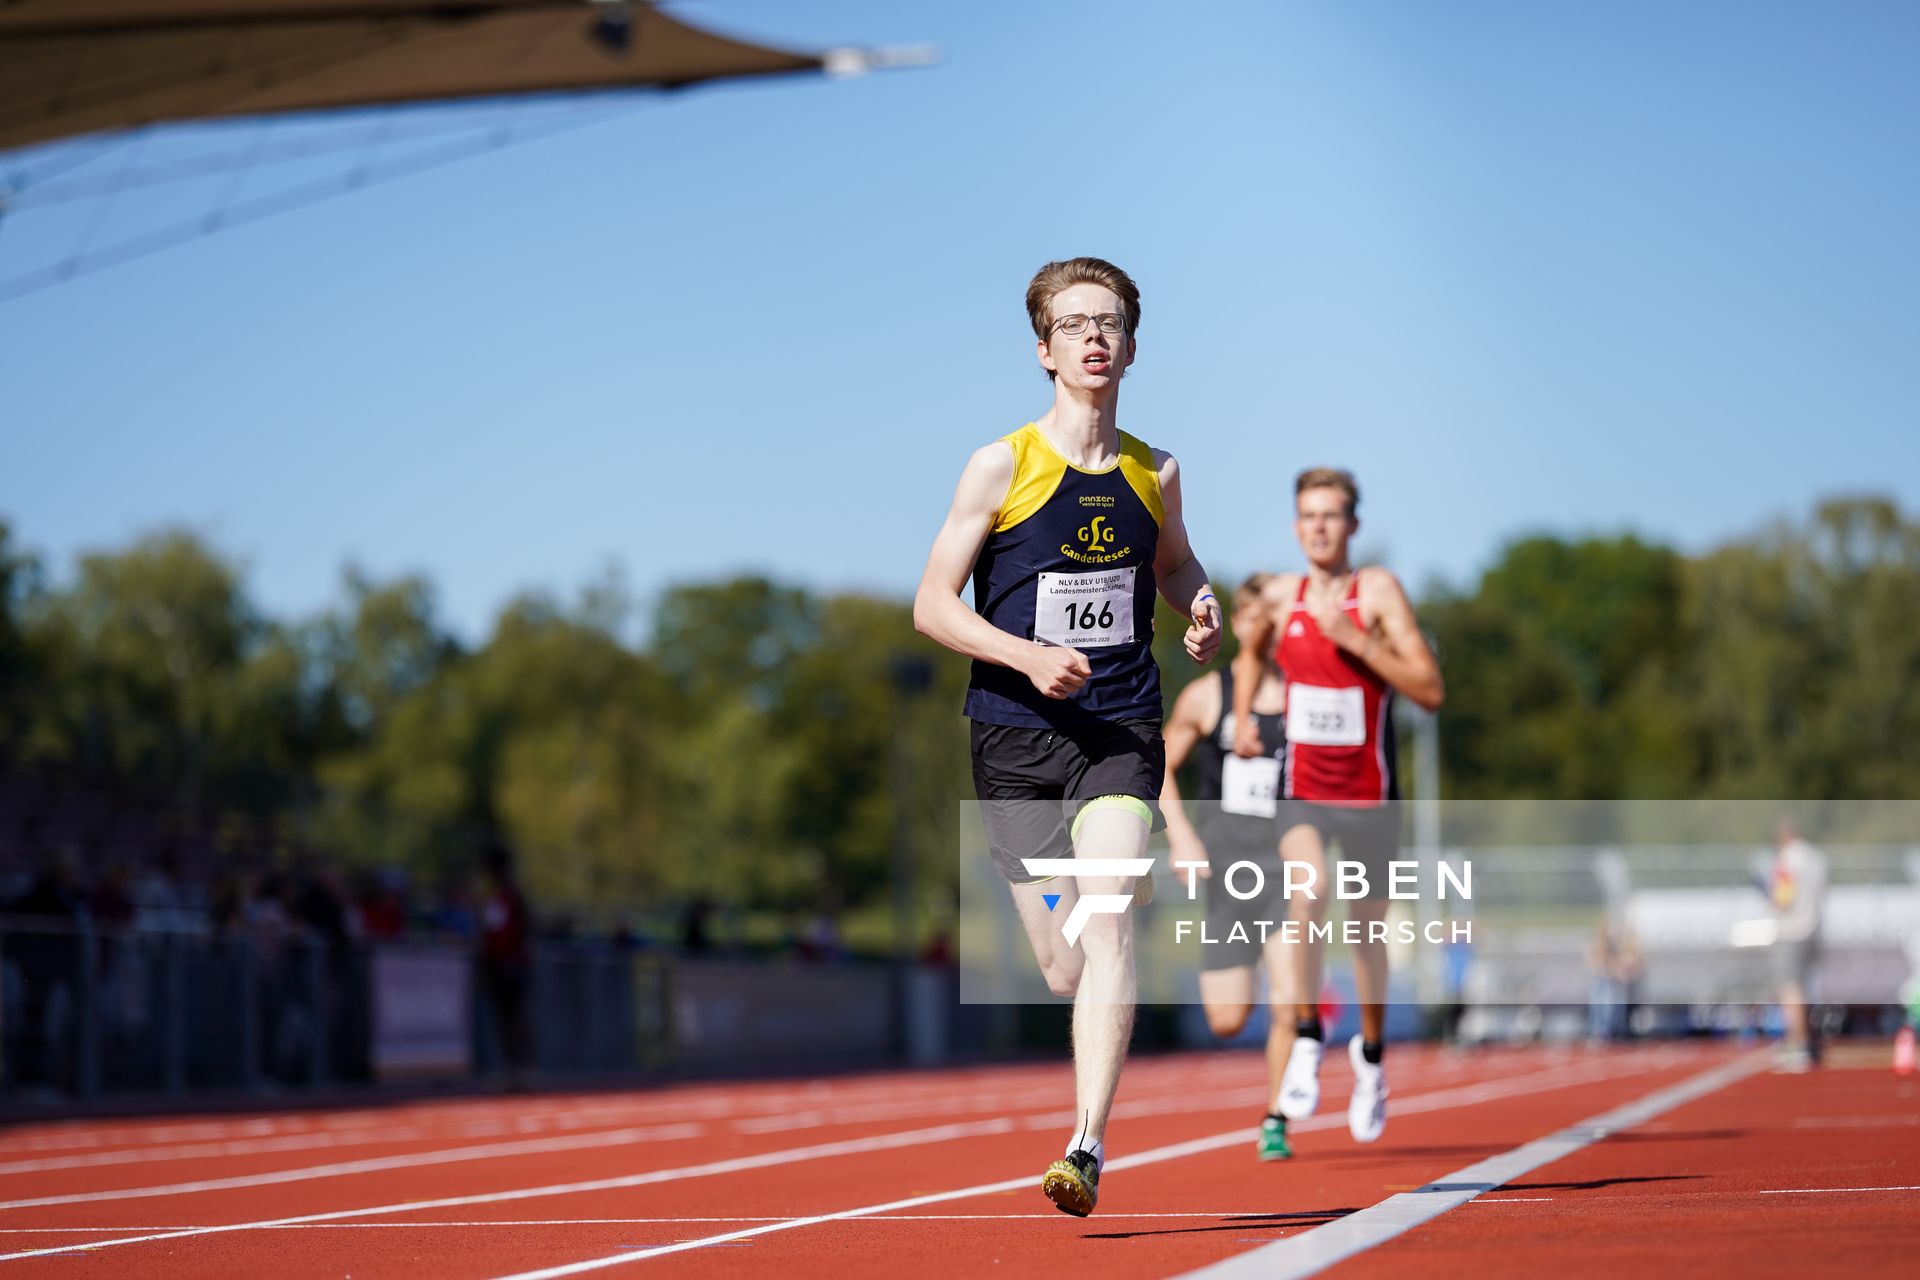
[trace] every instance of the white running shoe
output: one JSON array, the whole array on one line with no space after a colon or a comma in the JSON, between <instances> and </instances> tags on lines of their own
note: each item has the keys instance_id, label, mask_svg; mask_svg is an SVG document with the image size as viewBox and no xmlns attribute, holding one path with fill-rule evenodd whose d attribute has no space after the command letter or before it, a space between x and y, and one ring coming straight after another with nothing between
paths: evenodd
<instances>
[{"instance_id":1,"label":"white running shoe","mask_svg":"<svg viewBox=\"0 0 1920 1280\"><path fill-rule=\"evenodd\" d=\"M1324 1048L1322 1041L1303 1037L1295 1039L1283 1075L1277 1107L1280 1115L1292 1122L1312 1116L1317 1107L1320 1090L1318 1076Z\"/></svg>"},{"instance_id":2,"label":"white running shoe","mask_svg":"<svg viewBox=\"0 0 1920 1280\"><path fill-rule=\"evenodd\" d=\"M1362 1055L1363 1036L1355 1034L1349 1042L1349 1056L1355 1079L1348 1110L1348 1123L1353 1138L1359 1143L1370 1143L1381 1137L1386 1121L1386 1102L1389 1092L1384 1076L1383 1065L1368 1063Z\"/></svg>"}]
</instances>

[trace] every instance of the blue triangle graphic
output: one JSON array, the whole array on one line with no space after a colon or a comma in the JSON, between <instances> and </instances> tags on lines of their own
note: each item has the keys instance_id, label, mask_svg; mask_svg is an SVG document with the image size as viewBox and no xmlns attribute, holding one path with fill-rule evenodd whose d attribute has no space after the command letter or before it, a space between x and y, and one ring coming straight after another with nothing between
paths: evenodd
<instances>
[{"instance_id":1,"label":"blue triangle graphic","mask_svg":"<svg viewBox=\"0 0 1920 1280\"><path fill-rule=\"evenodd\" d=\"M1043 900L1046 904L1050 912L1054 910L1060 900L1062 895L1058 894L1043 894Z\"/></svg>"}]
</instances>

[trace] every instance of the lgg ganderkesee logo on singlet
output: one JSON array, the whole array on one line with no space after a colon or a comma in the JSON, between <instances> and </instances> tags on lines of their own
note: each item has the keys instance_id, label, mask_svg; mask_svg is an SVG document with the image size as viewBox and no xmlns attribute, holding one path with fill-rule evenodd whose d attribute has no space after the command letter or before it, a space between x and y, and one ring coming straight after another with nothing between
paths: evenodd
<instances>
[{"instance_id":1,"label":"lgg ganderkesee logo on singlet","mask_svg":"<svg viewBox=\"0 0 1920 1280\"><path fill-rule=\"evenodd\" d=\"M1130 555L1133 549L1129 546L1113 549L1118 534L1105 516L1094 516L1088 523L1079 527L1075 536L1084 545L1078 549L1070 543L1063 543L1060 548L1061 554L1080 563L1095 564L1111 563Z\"/></svg>"}]
</instances>

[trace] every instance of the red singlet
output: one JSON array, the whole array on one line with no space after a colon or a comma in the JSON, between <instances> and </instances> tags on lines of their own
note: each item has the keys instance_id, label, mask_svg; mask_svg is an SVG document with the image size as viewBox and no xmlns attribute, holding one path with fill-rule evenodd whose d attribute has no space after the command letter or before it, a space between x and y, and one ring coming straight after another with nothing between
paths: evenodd
<instances>
[{"instance_id":1,"label":"red singlet","mask_svg":"<svg viewBox=\"0 0 1920 1280\"><path fill-rule=\"evenodd\" d=\"M1326 638L1304 604L1308 581L1303 575L1300 590L1280 630L1273 656L1288 680L1287 739L1282 795L1320 803L1373 807L1398 798L1393 731L1391 687L1367 665ZM1361 628L1357 571L1341 606Z\"/></svg>"}]
</instances>

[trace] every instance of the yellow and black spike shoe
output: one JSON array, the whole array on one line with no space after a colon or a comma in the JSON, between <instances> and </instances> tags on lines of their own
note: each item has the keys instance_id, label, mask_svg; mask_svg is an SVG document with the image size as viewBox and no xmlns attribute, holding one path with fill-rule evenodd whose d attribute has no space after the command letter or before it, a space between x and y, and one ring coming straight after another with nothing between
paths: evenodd
<instances>
[{"instance_id":1,"label":"yellow and black spike shoe","mask_svg":"<svg viewBox=\"0 0 1920 1280\"><path fill-rule=\"evenodd\" d=\"M1060 1211L1085 1218L1093 1211L1098 1199L1099 1165L1092 1153L1077 1149L1050 1165L1042 1180L1042 1191Z\"/></svg>"}]
</instances>

